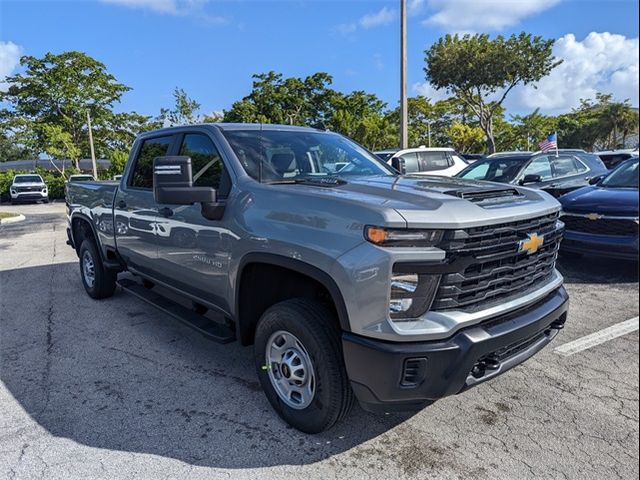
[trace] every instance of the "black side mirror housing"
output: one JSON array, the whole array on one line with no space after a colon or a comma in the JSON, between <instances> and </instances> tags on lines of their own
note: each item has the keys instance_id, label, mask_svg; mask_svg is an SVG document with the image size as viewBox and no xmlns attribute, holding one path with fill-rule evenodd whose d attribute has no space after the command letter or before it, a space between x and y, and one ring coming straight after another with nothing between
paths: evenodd
<instances>
[{"instance_id":1,"label":"black side mirror housing","mask_svg":"<svg viewBox=\"0 0 640 480\"><path fill-rule=\"evenodd\" d=\"M592 177L588 181L589 185L597 185L602 180L605 175L600 175Z\"/></svg>"},{"instance_id":2,"label":"black side mirror housing","mask_svg":"<svg viewBox=\"0 0 640 480\"><path fill-rule=\"evenodd\" d=\"M396 170L402 175L406 174L405 162L403 158L398 157L396 157L392 159L392 167Z\"/></svg>"},{"instance_id":3,"label":"black side mirror housing","mask_svg":"<svg viewBox=\"0 0 640 480\"><path fill-rule=\"evenodd\" d=\"M211 187L201 187L193 186L193 179L191 158L184 156L165 156L155 158L153 164L153 182L154 200L158 204L191 205L197 203L202 203L202 213L204 217L213 220L222 218L224 204L217 201L217 191Z\"/></svg>"},{"instance_id":4,"label":"black side mirror housing","mask_svg":"<svg viewBox=\"0 0 640 480\"><path fill-rule=\"evenodd\" d=\"M530 175L525 175L523 179L520 180L520 185L522 185L538 183L542 182L542 179L540 175L536 175L528 174Z\"/></svg>"}]
</instances>

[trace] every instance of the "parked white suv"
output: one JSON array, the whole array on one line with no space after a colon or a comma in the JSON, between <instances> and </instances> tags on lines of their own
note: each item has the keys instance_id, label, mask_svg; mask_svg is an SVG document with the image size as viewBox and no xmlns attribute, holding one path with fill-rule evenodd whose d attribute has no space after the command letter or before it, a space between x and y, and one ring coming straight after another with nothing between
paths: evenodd
<instances>
[{"instance_id":1,"label":"parked white suv","mask_svg":"<svg viewBox=\"0 0 640 480\"><path fill-rule=\"evenodd\" d=\"M385 159L387 163L403 174L420 175L432 175L450 177L454 176L466 168L470 164L461 155L451 148L430 148L422 146L420 147L400 150ZM381 159L387 152L379 152Z\"/></svg>"},{"instance_id":2,"label":"parked white suv","mask_svg":"<svg viewBox=\"0 0 640 480\"><path fill-rule=\"evenodd\" d=\"M9 190L10 190L11 202L13 203L25 201L42 201L45 203L49 203L48 189L46 184L40 175L34 174L21 174L15 176Z\"/></svg>"}]
</instances>

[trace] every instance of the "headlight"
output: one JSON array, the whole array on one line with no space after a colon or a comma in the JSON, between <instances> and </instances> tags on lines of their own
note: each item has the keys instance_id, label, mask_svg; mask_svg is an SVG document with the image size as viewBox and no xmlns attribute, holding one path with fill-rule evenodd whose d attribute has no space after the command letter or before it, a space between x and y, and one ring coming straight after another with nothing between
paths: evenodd
<instances>
[{"instance_id":1,"label":"headlight","mask_svg":"<svg viewBox=\"0 0 640 480\"><path fill-rule=\"evenodd\" d=\"M366 226L364 230L364 236L366 240L377 245L389 247L429 247L437 245L441 240L444 232L440 230L398 229L392 229L373 226Z\"/></svg>"},{"instance_id":2,"label":"headlight","mask_svg":"<svg viewBox=\"0 0 640 480\"><path fill-rule=\"evenodd\" d=\"M429 310L433 302L441 277L440 275L409 273L401 273L394 271L391 278L391 286L389 310L391 320L410 319L417 318Z\"/></svg>"}]
</instances>

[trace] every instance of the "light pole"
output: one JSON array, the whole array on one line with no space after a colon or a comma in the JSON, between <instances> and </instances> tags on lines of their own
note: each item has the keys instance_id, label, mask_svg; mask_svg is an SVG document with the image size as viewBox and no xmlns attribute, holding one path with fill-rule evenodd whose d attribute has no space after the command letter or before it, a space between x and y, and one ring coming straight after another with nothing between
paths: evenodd
<instances>
[{"instance_id":1,"label":"light pole","mask_svg":"<svg viewBox=\"0 0 640 480\"><path fill-rule=\"evenodd\" d=\"M87 122L89 137L90 150L91 154L93 174L95 180L99 179L98 178L97 169L93 139L91 121L89 110L87 108Z\"/></svg>"},{"instance_id":2,"label":"light pole","mask_svg":"<svg viewBox=\"0 0 640 480\"><path fill-rule=\"evenodd\" d=\"M408 115L407 92L407 9L406 0L400 0L401 32L401 42L400 80L401 84L400 93L400 147L404 149L408 148Z\"/></svg>"}]
</instances>

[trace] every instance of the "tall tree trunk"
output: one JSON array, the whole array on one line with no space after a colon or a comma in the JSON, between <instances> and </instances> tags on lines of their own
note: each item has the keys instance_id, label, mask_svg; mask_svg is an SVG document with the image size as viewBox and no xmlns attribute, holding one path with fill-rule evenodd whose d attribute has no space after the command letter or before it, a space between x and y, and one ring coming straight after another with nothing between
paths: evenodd
<instances>
[{"instance_id":1,"label":"tall tree trunk","mask_svg":"<svg viewBox=\"0 0 640 480\"><path fill-rule=\"evenodd\" d=\"M496 153L496 147L495 140L493 132L493 117L490 111L485 111L479 116L480 125L483 130L485 134L488 154Z\"/></svg>"}]
</instances>

